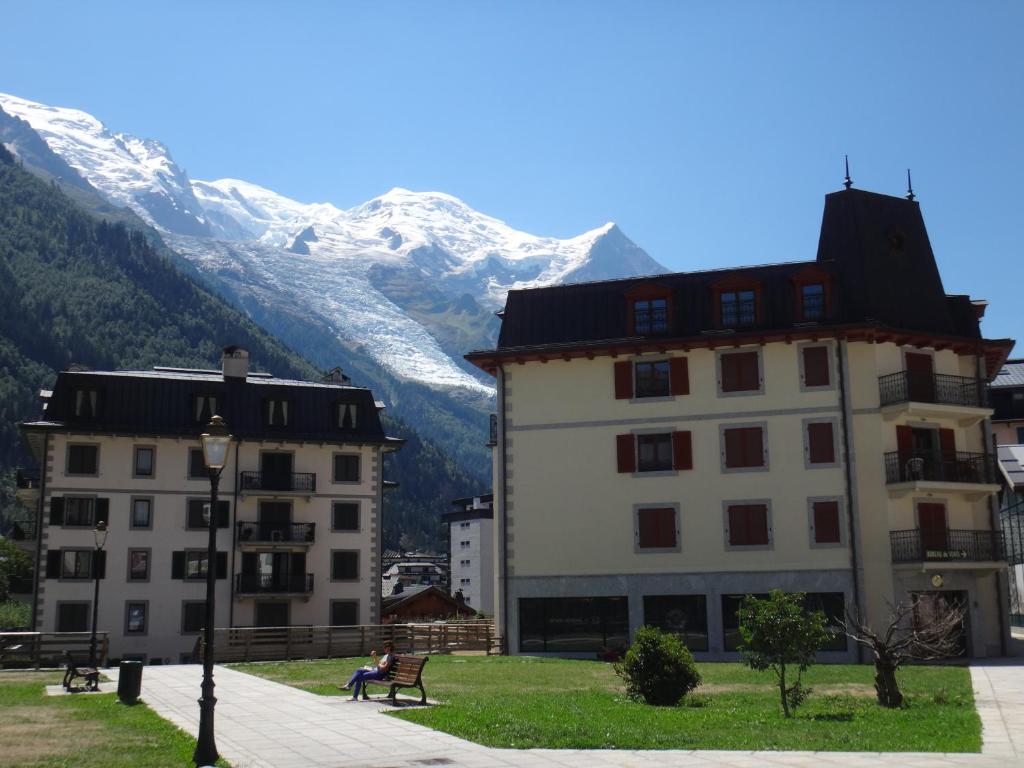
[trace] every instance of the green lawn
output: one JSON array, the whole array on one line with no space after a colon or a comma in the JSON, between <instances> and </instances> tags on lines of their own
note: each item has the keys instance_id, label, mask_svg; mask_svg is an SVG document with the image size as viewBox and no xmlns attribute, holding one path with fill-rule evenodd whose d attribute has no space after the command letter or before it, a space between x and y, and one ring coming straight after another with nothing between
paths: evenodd
<instances>
[{"instance_id":1,"label":"green lawn","mask_svg":"<svg viewBox=\"0 0 1024 768\"><path fill-rule=\"evenodd\" d=\"M44 686L60 684L61 672L2 672L0 676L0 764L12 768L165 768L190 766L195 740L159 716L142 703L130 707L119 703L115 694L85 694L56 697L45 696Z\"/></svg>"},{"instance_id":2,"label":"green lawn","mask_svg":"<svg viewBox=\"0 0 1024 768\"><path fill-rule=\"evenodd\" d=\"M712 663L697 664L705 682L691 701L675 708L657 708L628 701L609 663L526 657L471 657L433 656L423 671L428 695L442 704L431 708L396 711L394 715L489 746L515 748L744 749L860 751L978 752L981 746L981 724L974 706L969 670L958 667L909 667L899 677L909 705L900 711L885 710L874 703L871 666L822 665L811 668L804 679L815 691L792 719L783 719L771 673L755 673L738 664ZM237 669L325 695L340 695L336 686L366 659L236 665Z\"/></svg>"}]
</instances>

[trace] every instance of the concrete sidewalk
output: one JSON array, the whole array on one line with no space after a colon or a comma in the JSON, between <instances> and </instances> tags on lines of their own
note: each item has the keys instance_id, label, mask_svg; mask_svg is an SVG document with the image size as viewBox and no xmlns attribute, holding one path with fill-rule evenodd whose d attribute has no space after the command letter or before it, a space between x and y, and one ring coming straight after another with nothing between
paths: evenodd
<instances>
[{"instance_id":1,"label":"concrete sidewalk","mask_svg":"<svg viewBox=\"0 0 1024 768\"><path fill-rule=\"evenodd\" d=\"M997 768L1024 764L1024 664L998 663L971 668L978 710L982 718L984 746L982 754L787 752L556 750L513 750L488 748L383 714L389 707L378 702L352 702L346 697L323 697L219 666L214 674L217 686L216 729L218 751L237 768L425 768L429 766L476 768L559 766L567 768L682 766L729 766L740 768L759 766L830 767L905 766L909 768L943 768L950 766ZM194 736L197 731L201 667L197 665L145 667L142 698L155 711Z\"/></svg>"}]
</instances>

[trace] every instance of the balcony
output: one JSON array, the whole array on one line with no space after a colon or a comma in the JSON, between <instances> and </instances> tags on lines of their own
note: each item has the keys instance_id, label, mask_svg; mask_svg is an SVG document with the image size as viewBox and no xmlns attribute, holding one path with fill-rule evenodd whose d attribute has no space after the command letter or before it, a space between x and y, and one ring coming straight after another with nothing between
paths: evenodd
<instances>
[{"instance_id":1,"label":"balcony","mask_svg":"<svg viewBox=\"0 0 1024 768\"><path fill-rule=\"evenodd\" d=\"M40 476L36 473L26 473L19 469L16 474L16 498L24 505L29 508L34 510L38 503L40 487Z\"/></svg>"},{"instance_id":2,"label":"balcony","mask_svg":"<svg viewBox=\"0 0 1024 768\"><path fill-rule=\"evenodd\" d=\"M898 451L885 453L886 482L891 496L901 496L913 492L958 492L970 498L979 498L999 491L995 473L995 462L992 454L963 452L929 453L914 453L901 455Z\"/></svg>"},{"instance_id":3,"label":"balcony","mask_svg":"<svg viewBox=\"0 0 1024 768\"><path fill-rule=\"evenodd\" d=\"M313 574L309 573L287 574L275 574L244 573L236 575L236 595L309 595L313 590Z\"/></svg>"},{"instance_id":4,"label":"balcony","mask_svg":"<svg viewBox=\"0 0 1024 768\"><path fill-rule=\"evenodd\" d=\"M310 496L316 492L316 473L266 473L258 471L244 471L240 473L239 488L243 495L247 493L254 493L293 494Z\"/></svg>"},{"instance_id":5,"label":"balcony","mask_svg":"<svg viewBox=\"0 0 1024 768\"><path fill-rule=\"evenodd\" d=\"M252 521L242 521L237 523L237 536L240 546L274 544L311 545L315 538L315 523L268 523Z\"/></svg>"},{"instance_id":6,"label":"balcony","mask_svg":"<svg viewBox=\"0 0 1024 768\"><path fill-rule=\"evenodd\" d=\"M956 529L932 530L911 529L890 532L891 554L893 564L913 563L918 564L940 562L945 567L966 567L962 564L999 563L1006 560L1000 535L997 531L985 530L960 530Z\"/></svg>"},{"instance_id":7,"label":"balcony","mask_svg":"<svg viewBox=\"0 0 1024 768\"><path fill-rule=\"evenodd\" d=\"M973 426L991 414L992 410L988 407L987 392L984 380L969 377L901 371L879 377L879 395L882 414L888 420L904 415L932 418L953 418L961 427Z\"/></svg>"}]
</instances>

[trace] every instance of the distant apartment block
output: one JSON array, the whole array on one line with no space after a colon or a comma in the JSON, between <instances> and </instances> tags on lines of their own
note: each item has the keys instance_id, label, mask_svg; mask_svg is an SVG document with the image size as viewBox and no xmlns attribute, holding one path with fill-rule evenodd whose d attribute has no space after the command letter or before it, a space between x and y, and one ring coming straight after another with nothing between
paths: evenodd
<instances>
[{"instance_id":1,"label":"distant apartment block","mask_svg":"<svg viewBox=\"0 0 1024 768\"><path fill-rule=\"evenodd\" d=\"M322 383L282 379L249 371L246 350L226 348L222 371L157 368L150 371L67 371L60 373L52 393L45 393L43 417L20 427L42 470L38 483L19 492L39 510L38 570L33 623L39 631L89 631L95 571L101 575L98 630L110 632L110 656L171 663L188 658L204 623L206 569L215 568L217 627L364 624L379 622L379 558L383 455L403 442L385 435L371 391L328 380ZM217 509L209 510L209 480L198 438L214 414L222 416L235 439L222 475ZM102 519L110 530L102 556L93 564L94 526ZM207 562L207 527L211 514L218 529L217 560Z\"/></svg>"},{"instance_id":2,"label":"distant apartment block","mask_svg":"<svg viewBox=\"0 0 1024 768\"><path fill-rule=\"evenodd\" d=\"M494 611L494 565L493 512L493 494L487 493L480 496L462 498L452 501L455 509L442 515L442 521L448 525L450 549L452 593L461 592L466 603L481 613L492 615Z\"/></svg>"}]
</instances>

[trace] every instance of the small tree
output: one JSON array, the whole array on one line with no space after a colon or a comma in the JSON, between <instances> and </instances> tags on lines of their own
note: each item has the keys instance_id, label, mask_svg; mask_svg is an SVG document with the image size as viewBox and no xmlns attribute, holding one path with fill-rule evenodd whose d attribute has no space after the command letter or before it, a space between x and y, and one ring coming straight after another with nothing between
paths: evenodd
<instances>
[{"instance_id":1,"label":"small tree","mask_svg":"<svg viewBox=\"0 0 1024 768\"><path fill-rule=\"evenodd\" d=\"M919 661L936 660L956 655L960 645L966 606L961 602L951 604L934 595L912 595L907 602L898 603L891 611L883 631L876 632L852 605L847 611L849 626L847 635L857 643L871 650L874 657L876 698L879 705L889 708L900 708L904 702L895 674L903 663L913 660Z\"/></svg>"},{"instance_id":2,"label":"small tree","mask_svg":"<svg viewBox=\"0 0 1024 768\"><path fill-rule=\"evenodd\" d=\"M659 706L675 706L688 693L699 685L701 680L691 653L678 637L653 627L643 626L636 631L633 642L622 661L615 664L615 671L625 682L627 695L633 700Z\"/></svg>"},{"instance_id":3,"label":"small tree","mask_svg":"<svg viewBox=\"0 0 1024 768\"><path fill-rule=\"evenodd\" d=\"M32 561L29 555L8 539L0 538L0 603L8 599L9 590L11 582L30 579L32 575Z\"/></svg>"},{"instance_id":4,"label":"small tree","mask_svg":"<svg viewBox=\"0 0 1024 768\"><path fill-rule=\"evenodd\" d=\"M800 705L810 691L801 684L802 673L814 662L816 651L827 641L826 616L820 611L807 612L803 607L804 593L786 593L776 589L765 600L747 596L738 611L739 629L741 640L739 647L744 662L752 669L760 671L773 670L777 678L781 702L785 717L791 717L791 711ZM787 672L793 667L797 669L795 682L787 687Z\"/></svg>"}]
</instances>

